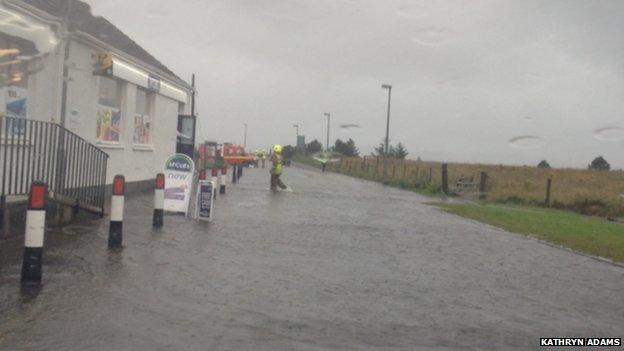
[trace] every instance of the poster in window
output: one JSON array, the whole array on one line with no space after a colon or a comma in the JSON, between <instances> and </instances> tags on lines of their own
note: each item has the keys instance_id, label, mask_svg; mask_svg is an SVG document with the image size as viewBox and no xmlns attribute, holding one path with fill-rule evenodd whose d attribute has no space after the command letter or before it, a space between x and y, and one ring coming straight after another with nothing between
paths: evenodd
<instances>
[{"instance_id":1,"label":"poster in window","mask_svg":"<svg viewBox=\"0 0 624 351\"><path fill-rule=\"evenodd\" d=\"M135 115L134 124L134 138L133 140L134 144L149 144L150 134L150 125L148 116L139 115Z\"/></svg>"},{"instance_id":2,"label":"poster in window","mask_svg":"<svg viewBox=\"0 0 624 351\"><path fill-rule=\"evenodd\" d=\"M6 106L6 117L16 118L7 120L8 128L13 134L24 134L27 102L27 90L24 88L11 86L6 88L6 100L5 98Z\"/></svg>"},{"instance_id":3,"label":"poster in window","mask_svg":"<svg viewBox=\"0 0 624 351\"><path fill-rule=\"evenodd\" d=\"M120 142L121 118L121 111L106 107L100 107L100 109L97 113L97 138L99 141L110 142Z\"/></svg>"}]
</instances>

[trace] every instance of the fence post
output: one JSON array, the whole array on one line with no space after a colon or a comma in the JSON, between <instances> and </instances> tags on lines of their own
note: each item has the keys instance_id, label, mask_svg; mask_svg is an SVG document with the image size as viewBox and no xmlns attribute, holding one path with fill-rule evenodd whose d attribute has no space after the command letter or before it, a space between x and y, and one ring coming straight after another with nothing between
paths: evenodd
<instances>
[{"instance_id":1,"label":"fence post","mask_svg":"<svg viewBox=\"0 0 624 351\"><path fill-rule=\"evenodd\" d=\"M550 207L551 188L552 180L551 178L550 178L548 178L547 183L546 194L545 205L548 207Z\"/></svg>"},{"instance_id":2,"label":"fence post","mask_svg":"<svg viewBox=\"0 0 624 351\"><path fill-rule=\"evenodd\" d=\"M407 162L406 164L405 160L402 161L403 169L403 178L406 178L407 168Z\"/></svg>"},{"instance_id":3,"label":"fence post","mask_svg":"<svg viewBox=\"0 0 624 351\"><path fill-rule=\"evenodd\" d=\"M479 192L484 193L486 192L487 186L487 172L481 172L480 175L480 179Z\"/></svg>"},{"instance_id":4,"label":"fence post","mask_svg":"<svg viewBox=\"0 0 624 351\"><path fill-rule=\"evenodd\" d=\"M432 181L432 167L430 167L429 170L428 183L431 183Z\"/></svg>"},{"instance_id":5,"label":"fence post","mask_svg":"<svg viewBox=\"0 0 624 351\"><path fill-rule=\"evenodd\" d=\"M442 177L442 190L444 194L448 194L449 191L448 186L448 165L445 163L443 163L441 167Z\"/></svg>"},{"instance_id":6,"label":"fence post","mask_svg":"<svg viewBox=\"0 0 624 351\"><path fill-rule=\"evenodd\" d=\"M392 179L396 178L395 177L396 168L396 164L393 160L392 167Z\"/></svg>"},{"instance_id":7,"label":"fence post","mask_svg":"<svg viewBox=\"0 0 624 351\"><path fill-rule=\"evenodd\" d=\"M3 193L3 195L0 195L0 230L2 230L3 236L6 237L8 236L8 218L5 218L6 212L6 197Z\"/></svg>"}]
</instances>

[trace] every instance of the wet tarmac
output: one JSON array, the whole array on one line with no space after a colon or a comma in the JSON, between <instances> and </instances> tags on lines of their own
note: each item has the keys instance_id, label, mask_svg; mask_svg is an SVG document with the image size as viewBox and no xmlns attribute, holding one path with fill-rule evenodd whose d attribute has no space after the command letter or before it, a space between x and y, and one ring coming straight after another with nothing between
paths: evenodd
<instances>
[{"instance_id":1,"label":"wet tarmac","mask_svg":"<svg viewBox=\"0 0 624 351\"><path fill-rule=\"evenodd\" d=\"M318 350L537 349L540 337L562 337L593 336L624 337L624 269L440 211L424 204L426 197L335 174L293 167L285 169L284 180L295 192L270 193L267 169L248 169L238 185L228 185L228 193L217 198L215 223L202 223L179 216L167 216L162 230L151 229L152 195L128 198L124 226L124 249L115 251L107 250L107 218L47 232L42 287L20 289L21 240L0 241L0 350Z\"/></svg>"}]
</instances>

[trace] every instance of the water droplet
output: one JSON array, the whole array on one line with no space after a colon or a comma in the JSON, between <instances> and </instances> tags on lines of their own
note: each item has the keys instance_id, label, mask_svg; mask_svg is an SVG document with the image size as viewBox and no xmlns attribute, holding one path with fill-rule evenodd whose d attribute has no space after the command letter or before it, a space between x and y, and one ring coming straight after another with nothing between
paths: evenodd
<instances>
[{"instance_id":1,"label":"water droplet","mask_svg":"<svg viewBox=\"0 0 624 351\"><path fill-rule=\"evenodd\" d=\"M594 130L594 135L597 139L605 141L617 141L624 140L624 128L618 127L602 127Z\"/></svg>"},{"instance_id":2,"label":"water droplet","mask_svg":"<svg viewBox=\"0 0 624 351\"><path fill-rule=\"evenodd\" d=\"M343 124L338 127L345 129L355 128L357 128L361 127L357 124Z\"/></svg>"},{"instance_id":3,"label":"water droplet","mask_svg":"<svg viewBox=\"0 0 624 351\"><path fill-rule=\"evenodd\" d=\"M445 28L426 28L417 32L415 36L412 39L412 41L420 45L425 46L439 46L444 45L451 41L454 33L452 30Z\"/></svg>"},{"instance_id":4,"label":"water droplet","mask_svg":"<svg viewBox=\"0 0 624 351\"><path fill-rule=\"evenodd\" d=\"M513 147L521 149L536 149L545 146L545 141L541 138L537 136L527 135L519 136L509 139L509 144Z\"/></svg>"}]
</instances>

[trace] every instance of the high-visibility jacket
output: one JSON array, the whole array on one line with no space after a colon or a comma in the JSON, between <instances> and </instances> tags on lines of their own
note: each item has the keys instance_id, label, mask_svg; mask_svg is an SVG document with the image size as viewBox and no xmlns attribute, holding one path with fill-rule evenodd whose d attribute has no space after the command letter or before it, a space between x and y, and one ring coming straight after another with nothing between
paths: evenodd
<instances>
[{"instance_id":1,"label":"high-visibility jacket","mask_svg":"<svg viewBox=\"0 0 624 351\"><path fill-rule=\"evenodd\" d=\"M273 153L271 160L273 164L271 171L272 174L279 175L282 173L282 159L281 155L276 155L278 154Z\"/></svg>"}]
</instances>

